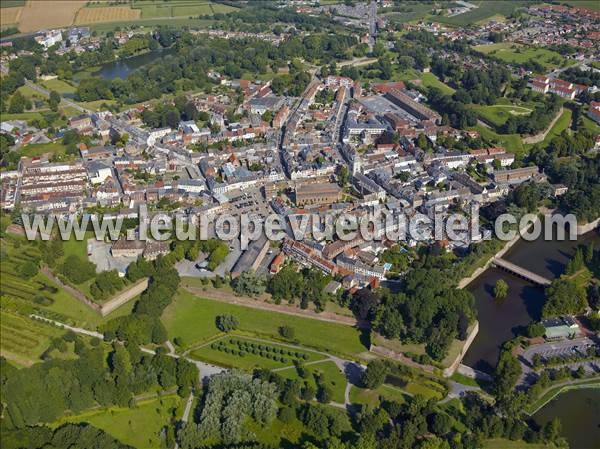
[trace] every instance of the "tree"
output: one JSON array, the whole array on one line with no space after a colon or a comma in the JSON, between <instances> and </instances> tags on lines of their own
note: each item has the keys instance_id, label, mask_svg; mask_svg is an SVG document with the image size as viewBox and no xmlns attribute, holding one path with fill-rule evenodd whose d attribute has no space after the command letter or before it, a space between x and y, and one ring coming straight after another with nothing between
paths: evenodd
<instances>
[{"instance_id":1,"label":"tree","mask_svg":"<svg viewBox=\"0 0 600 449\"><path fill-rule=\"evenodd\" d=\"M265 277L257 273L253 270L249 270L241 273L237 278L232 281L232 285L235 292L240 295L258 296L266 291L266 281Z\"/></svg>"},{"instance_id":2,"label":"tree","mask_svg":"<svg viewBox=\"0 0 600 449\"><path fill-rule=\"evenodd\" d=\"M381 360L373 360L368 364L367 368L363 374L362 379L362 384L367 388L371 389L375 389L382 385L387 375L389 370L388 366L386 362Z\"/></svg>"},{"instance_id":3,"label":"tree","mask_svg":"<svg viewBox=\"0 0 600 449\"><path fill-rule=\"evenodd\" d=\"M349 176L349 171L347 166L346 165L342 165L338 173L338 182L341 187L345 187L348 182Z\"/></svg>"},{"instance_id":4,"label":"tree","mask_svg":"<svg viewBox=\"0 0 600 449\"><path fill-rule=\"evenodd\" d=\"M526 333L529 338L534 338L543 336L545 332L545 328L541 323L537 322L532 322L527 326Z\"/></svg>"},{"instance_id":5,"label":"tree","mask_svg":"<svg viewBox=\"0 0 600 449\"><path fill-rule=\"evenodd\" d=\"M293 327L285 325L280 327L279 330L280 335L285 338L289 340L293 340L295 335L295 330Z\"/></svg>"},{"instance_id":6,"label":"tree","mask_svg":"<svg viewBox=\"0 0 600 449\"><path fill-rule=\"evenodd\" d=\"M218 315L215 320L216 327L223 332L229 332L238 328L239 326L239 320L233 315L227 314L222 315Z\"/></svg>"},{"instance_id":7,"label":"tree","mask_svg":"<svg viewBox=\"0 0 600 449\"><path fill-rule=\"evenodd\" d=\"M496 283L494 287L494 297L497 299L503 299L507 297L508 293L509 286L508 286L507 282L502 279L499 279Z\"/></svg>"},{"instance_id":8,"label":"tree","mask_svg":"<svg viewBox=\"0 0 600 449\"><path fill-rule=\"evenodd\" d=\"M51 110L55 112L58 111L58 107L61 101L61 97L59 93L57 91L51 90L49 98L48 103Z\"/></svg>"},{"instance_id":9,"label":"tree","mask_svg":"<svg viewBox=\"0 0 600 449\"><path fill-rule=\"evenodd\" d=\"M8 112L12 114L13 113L23 113L26 108L27 104L27 100L20 91L16 91L11 98L9 105Z\"/></svg>"}]
</instances>

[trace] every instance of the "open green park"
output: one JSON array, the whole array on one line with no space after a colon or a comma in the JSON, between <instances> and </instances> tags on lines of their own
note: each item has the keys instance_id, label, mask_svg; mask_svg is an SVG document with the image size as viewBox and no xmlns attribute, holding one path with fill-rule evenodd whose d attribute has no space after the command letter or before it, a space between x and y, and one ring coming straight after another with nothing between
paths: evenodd
<instances>
[{"instance_id":1,"label":"open green park","mask_svg":"<svg viewBox=\"0 0 600 449\"><path fill-rule=\"evenodd\" d=\"M322 384L330 389L332 394L331 401L338 403L344 403L345 390L347 381L344 375L334 362L325 360L317 363L313 363L309 365L303 365L301 370L302 376L296 367L290 367L277 371L277 374L288 379L303 381L316 390L319 382L318 378L322 378Z\"/></svg>"},{"instance_id":2,"label":"open green park","mask_svg":"<svg viewBox=\"0 0 600 449\"><path fill-rule=\"evenodd\" d=\"M552 68L568 66L570 62L557 52L544 48L539 47L527 46L519 44L507 42L502 42L498 43L473 46L475 50L488 55L496 57L505 62L519 64L530 61L534 61L540 64L546 68Z\"/></svg>"},{"instance_id":3,"label":"open green park","mask_svg":"<svg viewBox=\"0 0 600 449\"><path fill-rule=\"evenodd\" d=\"M178 395L168 395L138 401L135 407L106 407L95 409L79 414L67 416L53 424L54 428L68 422L76 423L85 422L103 430L124 443L140 449L162 449L164 442L160 435L164 427L171 423L172 419L182 415L185 402Z\"/></svg>"},{"instance_id":4,"label":"open green park","mask_svg":"<svg viewBox=\"0 0 600 449\"><path fill-rule=\"evenodd\" d=\"M364 341L362 331L350 326L279 313L197 297L186 291L180 291L172 303L165 309L162 318L171 340L178 338L184 348L191 348L211 340L221 333L215 326L215 320L218 315L229 314L234 315L239 321L238 331L249 336L280 340L279 329L283 326L291 326L295 332L294 343L305 347L342 355L355 359L368 350L368 342Z\"/></svg>"}]
</instances>

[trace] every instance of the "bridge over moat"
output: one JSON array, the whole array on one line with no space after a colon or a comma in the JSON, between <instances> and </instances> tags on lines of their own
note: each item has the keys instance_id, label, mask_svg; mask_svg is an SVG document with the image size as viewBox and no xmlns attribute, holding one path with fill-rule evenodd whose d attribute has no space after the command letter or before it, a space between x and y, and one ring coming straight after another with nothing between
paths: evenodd
<instances>
[{"instance_id":1,"label":"bridge over moat","mask_svg":"<svg viewBox=\"0 0 600 449\"><path fill-rule=\"evenodd\" d=\"M492 261L492 265L505 270L513 274L543 287L549 286L551 284L551 280L530 271L513 263L501 258L494 258Z\"/></svg>"}]
</instances>

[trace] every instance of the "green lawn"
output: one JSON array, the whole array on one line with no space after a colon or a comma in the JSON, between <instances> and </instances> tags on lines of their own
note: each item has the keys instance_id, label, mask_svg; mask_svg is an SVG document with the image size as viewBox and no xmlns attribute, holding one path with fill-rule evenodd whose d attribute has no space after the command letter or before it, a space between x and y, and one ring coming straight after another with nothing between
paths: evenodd
<instances>
[{"instance_id":1,"label":"green lawn","mask_svg":"<svg viewBox=\"0 0 600 449\"><path fill-rule=\"evenodd\" d=\"M371 390L358 387L354 385L351 387L350 394L350 399L351 403L356 404L366 405L372 408L378 406L382 400L388 400L402 403L406 400L407 396L401 389L387 384L383 384L375 390Z\"/></svg>"},{"instance_id":2,"label":"green lawn","mask_svg":"<svg viewBox=\"0 0 600 449\"><path fill-rule=\"evenodd\" d=\"M185 346L189 347L210 339L219 333L215 326L215 317L226 313L235 315L240 323L240 330L259 336L264 336L268 338L279 338L279 328L285 325L293 327L295 331L295 338L300 345L355 357L368 349L361 343L359 330L349 326L256 309L197 297L185 291L180 291L171 305L167 307L162 317L170 339L177 337L182 339Z\"/></svg>"},{"instance_id":3,"label":"green lawn","mask_svg":"<svg viewBox=\"0 0 600 449\"><path fill-rule=\"evenodd\" d=\"M61 94L70 93L75 93L76 87L64 81L57 79L50 79L52 80L41 81L38 83L47 89L56 91Z\"/></svg>"},{"instance_id":4,"label":"green lawn","mask_svg":"<svg viewBox=\"0 0 600 449\"><path fill-rule=\"evenodd\" d=\"M77 415L65 417L52 425L56 427L67 422L77 423L86 422L105 431L122 442L140 449L163 449L163 443L160 433L165 425L169 424L174 413L178 416L182 414L181 410L185 402L177 396L171 395L138 402L138 407L132 409L123 407L110 407L90 411Z\"/></svg>"},{"instance_id":5,"label":"green lawn","mask_svg":"<svg viewBox=\"0 0 600 449\"><path fill-rule=\"evenodd\" d=\"M572 112L569 108L565 108L561 116L555 123L548 133L545 138L542 142L537 144L545 147L550 143L553 138L561 134L565 130L569 128L570 126L572 116ZM525 147L530 148L536 144L530 144Z\"/></svg>"},{"instance_id":6,"label":"green lawn","mask_svg":"<svg viewBox=\"0 0 600 449\"><path fill-rule=\"evenodd\" d=\"M525 107L514 105L497 104L495 105L473 105L472 107L482 119L489 124L499 127L503 125L508 119L510 117L514 115L527 115L532 112L532 109Z\"/></svg>"},{"instance_id":7,"label":"green lawn","mask_svg":"<svg viewBox=\"0 0 600 449\"><path fill-rule=\"evenodd\" d=\"M404 81L411 81L420 80L422 85L426 87L435 87L441 90L445 94L452 94L455 90L451 87L439 80L439 79L436 75L432 73L428 73L420 72L414 69L410 69L397 73L395 77L396 79Z\"/></svg>"},{"instance_id":8,"label":"green lawn","mask_svg":"<svg viewBox=\"0 0 600 449\"><path fill-rule=\"evenodd\" d=\"M20 156L26 156L31 157L40 156L46 153L51 153L57 156L64 156L65 154L66 146L59 143L43 143L39 144L32 144L26 145L20 148L18 152Z\"/></svg>"},{"instance_id":9,"label":"green lawn","mask_svg":"<svg viewBox=\"0 0 600 449\"><path fill-rule=\"evenodd\" d=\"M269 344L248 339L232 335L227 337L221 338L212 343L192 351L189 355L193 358L216 364L216 365L242 369L248 371L261 368L273 369L291 366L295 360L299 360L303 363L307 363L323 359L323 355L308 351L299 351L295 349L276 344ZM254 345L254 350L245 351L240 349L238 342L243 344ZM264 348L262 351L260 345ZM277 356L279 360L274 357Z\"/></svg>"},{"instance_id":10,"label":"green lawn","mask_svg":"<svg viewBox=\"0 0 600 449\"><path fill-rule=\"evenodd\" d=\"M488 44L475 46L474 49L488 55L496 57L507 63L513 63L517 64L524 63L528 61L535 61L547 68L561 67L570 63L563 56L558 53L548 49L539 47L526 46L514 43L502 42L503 43Z\"/></svg>"},{"instance_id":11,"label":"green lawn","mask_svg":"<svg viewBox=\"0 0 600 449\"><path fill-rule=\"evenodd\" d=\"M517 154L525 154L525 148L522 141L522 137L518 134L498 134L493 130L489 128L485 127L481 125L476 125L473 129L477 130L481 135L482 137L493 141L494 143L503 147L509 152Z\"/></svg>"},{"instance_id":12,"label":"green lawn","mask_svg":"<svg viewBox=\"0 0 600 449\"><path fill-rule=\"evenodd\" d=\"M344 375L332 361L325 361L323 362L304 366L307 374L304 378L300 377L295 367L276 372L283 377L291 379L296 379L307 382L316 389L317 384L316 377L322 375L324 380L324 384L328 386L332 392L332 401L339 403L344 403L345 390L347 382Z\"/></svg>"}]
</instances>

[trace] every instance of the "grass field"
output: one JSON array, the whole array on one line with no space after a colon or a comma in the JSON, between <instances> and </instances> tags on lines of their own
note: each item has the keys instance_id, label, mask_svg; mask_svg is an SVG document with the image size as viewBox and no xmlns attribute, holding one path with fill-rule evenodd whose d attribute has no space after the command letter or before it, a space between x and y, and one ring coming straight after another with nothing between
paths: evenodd
<instances>
[{"instance_id":1,"label":"grass field","mask_svg":"<svg viewBox=\"0 0 600 449\"><path fill-rule=\"evenodd\" d=\"M451 87L441 81L436 75L432 73L426 73L411 69L400 72L398 72L394 78L397 80L407 81L411 81L415 83L415 84L419 83L426 87L435 87L441 90L445 94L452 94L455 90Z\"/></svg>"},{"instance_id":2,"label":"grass field","mask_svg":"<svg viewBox=\"0 0 600 449\"><path fill-rule=\"evenodd\" d=\"M593 10L600 11L600 3L596 0L565 0L567 1L562 1L562 3L567 4L571 6L582 8L592 9Z\"/></svg>"},{"instance_id":3,"label":"grass field","mask_svg":"<svg viewBox=\"0 0 600 449\"><path fill-rule=\"evenodd\" d=\"M372 408L378 406L382 400L388 400L402 403L407 399L408 395L398 388L385 384L384 384L374 390L365 389L352 385L350 392L350 401L354 404L366 405Z\"/></svg>"},{"instance_id":4,"label":"grass field","mask_svg":"<svg viewBox=\"0 0 600 449\"><path fill-rule=\"evenodd\" d=\"M433 4L416 3L412 4L403 5L404 7L402 11L396 11L385 14L385 13L381 15L391 22L398 23L405 23L422 19L426 17L432 10L434 6Z\"/></svg>"},{"instance_id":5,"label":"grass field","mask_svg":"<svg viewBox=\"0 0 600 449\"><path fill-rule=\"evenodd\" d=\"M497 1L491 0L489 1L475 1L470 2L479 6L479 7L466 13L451 17L437 16L432 17L435 21L453 26L465 26L486 20L494 16L499 16L506 17L512 14L515 9L528 3L524 1L498 0Z\"/></svg>"},{"instance_id":6,"label":"grass field","mask_svg":"<svg viewBox=\"0 0 600 449\"><path fill-rule=\"evenodd\" d=\"M139 19L141 15L139 10L133 9L123 6L109 6L107 7L87 7L80 9L77 13L75 20L75 25L90 24L101 22L126 21Z\"/></svg>"},{"instance_id":7,"label":"grass field","mask_svg":"<svg viewBox=\"0 0 600 449\"><path fill-rule=\"evenodd\" d=\"M570 126L572 115L572 110L565 108L562 114L558 120L554 124L542 142L537 144L526 144L525 148L529 149L535 145L540 145L543 147L547 146L553 138L561 134L565 130L569 128Z\"/></svg>"},{"instance_id":8,"label":"grass field","mask_svg":"<svg viewBox=\"0 0 600 449\"><path fill-rule=\"evenodd\" d=\"M257 336L263 336L269 338L279 338L279 327L286 325L295 328L295 338L300 345L355 357L368 349L361 342L360 331L353 327L251 308L197 297L187 292L180 291L171 305L167 307L162 317L170 338L178 337L182 339L185 346L189 347L207 341L219 333L215 325L215 319L217 315L226 314L234 314L240 322L239 330L247 332Z\"/></svg>"},{"instance_id":9,"label":"grass field","mask_svg":"<svg viewBox=\"0 0 600 449\"><path fill-rule=\"evenodd\" d=\"M527 115L531 113L532 109L525 107L514 105L509 105L497 104L495 105L473 105L472 108L476 111L480 118L489 124L498 127L502 126L508 119L510 117L514 115Z\"/></svg>"},{"instance_id":10,"label":"grass field","mask_svg":"<svg viewBox=\"0 0 600 449\"><path fill-rule=\"evenodd\" d=\"M141 449L159 449L163 447L163 443L160 433L164 426L170 423L172 415L181 416L184 402L178 396L172 395L140 401L136 408L111 407L90 411L77 415L69 416L53 424L53 428L67 422L77 423L86 422L105 431L125 444Z\"/></svg>"},{"instance_id":11,"label":"grass field","mask_svg":"<svg viewBox=\"0 0 600 449\"><path fill-rule=\"evenodd\" d=\"M38 321L3 310L0 313L0 350L1 354L16 365L21 366L29 366L34 363L40 361L39 357L47 348L51 338L62 335L65 332L58 328Z\"/></svg>"},{"instance_id":12,"label":"grass field","mask_svg":"<svg viewBox=\"0 0 600 449\"><path fill-rule=\"evenodd\" d=\"M345 390L347 382L344 375L332 361L325 361L323 362L305 366L307 374L303 379L298 374L297 370L294 367L276 372L283 377L291 379L296 379L301 381L305 381L314 388L318 388L316 379L319 375L323 375L324 384L330 388L332 393L332 402L344 403Z\"/></svg>"},{"instance_id":13,"label":"grass field","mask_svg":"<svg viewBox=\"0 0 600 449\"><path fill-rule=\"evenodd\" d=\"M481 125L476 125L473 129L477 130L481 135L483 137L491 141L496 144L504 147L509 152L517 154L524 154L526 151L522 141L522 137L518 134L499 134L492 130Z\"/></svg>"},{"instance_id":14,"label":"grass field","mask_svg":"<svg viewBox=\"0 0 600 449\"><path fill-rule=\"evenodd\" d=\"M292 365L296 361L303 363L308 363L323 359L323 356L309 351L300 351L280 345L263 343L235 336L221 338L210 344L194 350L190 353L191 357L221 366L242 369L248 371L260 368L274 369ZM246 350L242 349L251 345L254 346Z\"/></svg>"},{"instance_id":15,"label":"grass field","mask_svg":"<svg viewBox=\"0 0 600 449\"><path fill-rule=\"evenodd\" d=\"M136 21L116 22L111 22L91 24L90 26L92 30L101 33L112 31L118 28L122 29L129 27L141 27L150 28L158 26L164 26L167 19L169 27L174 28L190 27L205 28L213 24L215 21L193 18L191 19L187 17L185 18L169 18L147 19L140 19Z\"/></svg>"},{"instance_id":16,"label":"grass field","mask_svg":"<svg viewBox=\"0 0 600 449\"><path fill-rule=\"evenodd\" d=\"M26 145L20 148L17 152L22 156L27 156L31 157L40 156L46 153L51 153L54 155L64 155L66 147L59 143L42 143L40 144L34 144Z\"/></svg>"},{"instance_id":17,"label":"grass field","mask_svg":"<svg viewBox=\"0 0 600 449\"><path fill-rule=\"evenodd\" d=\"M39 82L42 86L49 90L54 90L61 94L70 93L70 94L75 93L76 87L64 81L57 79L48 80Z\"/></svg>"},{"instance_id":18,"label":"grass field","mask_svg":"<svg viewBox=\"0 0 600 449\"><path fill-rule=\"evenodd\" d=\"M499 58L504 62L520 64L529 61L535 61L547 68L561 67L570 63L565 58L558 53L544 48L534 47L530 47L512 43L500 43L481 45L472 48L482 53Z\"/></svg>"}]
</instances>

